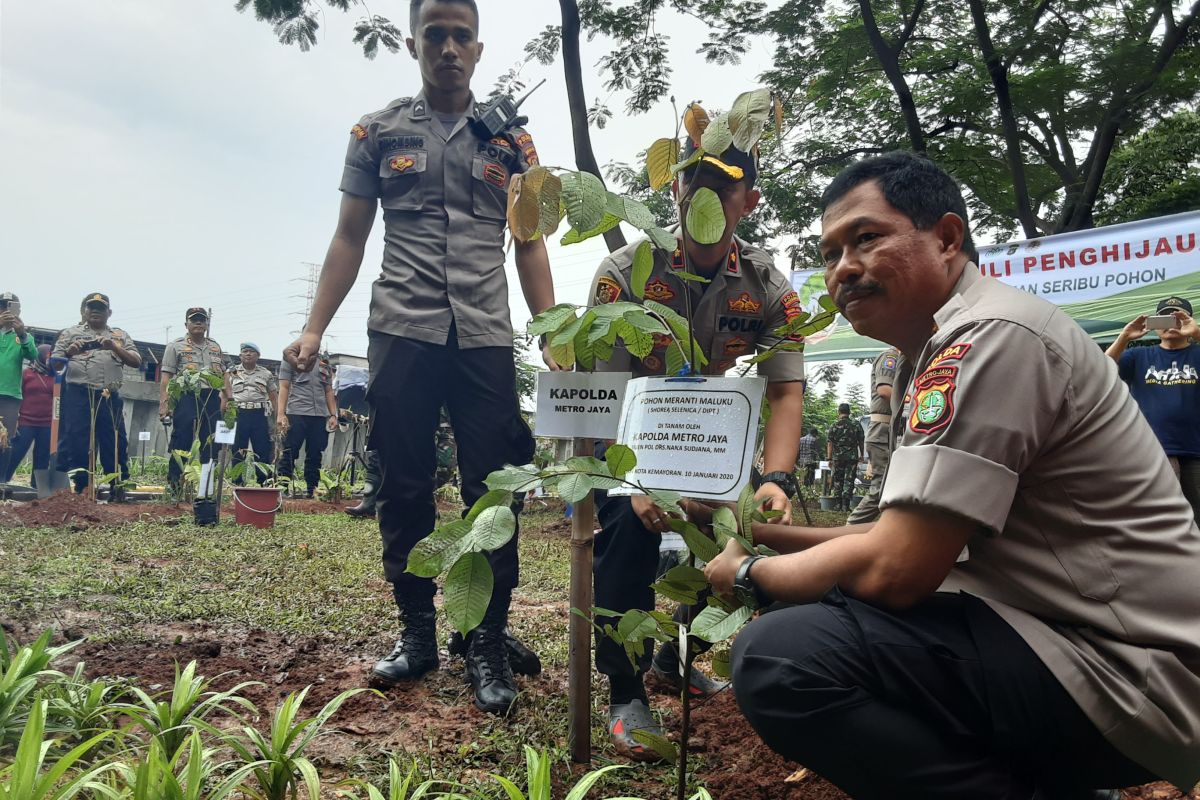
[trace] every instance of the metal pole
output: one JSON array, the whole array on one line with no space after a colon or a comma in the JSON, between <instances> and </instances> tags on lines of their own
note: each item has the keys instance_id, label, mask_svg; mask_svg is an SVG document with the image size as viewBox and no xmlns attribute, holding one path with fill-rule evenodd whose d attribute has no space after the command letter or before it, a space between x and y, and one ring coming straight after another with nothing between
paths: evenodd
<instances>
[{"instance_id":1,"label":"metal pole","mask_svg":"<svg viewBox=\"0 0 1200 800\"><path fill-rule=\"evenodd\" d=\"M576 763L591 763L591 717L592 581L593 538L595 510L594 493L589 492L588 496L574 505L572 521L570 558L570 606L586 615L586 620L574 612L569 615L569 666L568 685L569 707L569 740L572 761ZM592 440L577 439L573 442L575 456L590 456L594 453Z\"/></svg>"}]
</instances>

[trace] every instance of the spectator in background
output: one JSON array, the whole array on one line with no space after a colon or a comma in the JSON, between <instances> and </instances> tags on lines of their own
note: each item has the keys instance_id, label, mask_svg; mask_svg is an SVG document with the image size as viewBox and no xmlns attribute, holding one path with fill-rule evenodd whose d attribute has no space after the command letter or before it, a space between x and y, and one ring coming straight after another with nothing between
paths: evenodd
<instances>
[{"instance_id":1,"label":"spectator in background","mask_svg":"<svg viewBox=\"0 0 1200 800\"><path fill-rule=\"evenodd\" d=\"M337 407L332 384L332 371L327 358L321 355L316 369L299 372L284 360L279 369L279 403L276 411L278 435L284 437L284 446L279 472L282 477L293 478L294 463L302 446L305 450L304 474L307 498L313 498L320 479L320 468L322 456L328 441L328 436L337 426Z\"/></svg>"},{"instance_id":2,"label":"spectator in background","mask_svg":"<svg viewBox=\"0 0 1200 800\"><path fill-rule=\"evenodd\" d=\"M16 437L18 426L18 415L22 398L22 381L21 368L24 360L36 360L37 352L33 339L26 331L25 326L20 317L20 302L16 295L6 292L0 295L0 464L6 459L10 440Z\"/></svg>"},{"instance_id":3,"label":"spectator in background","mask_svg":"<svg viewBox=\"0 0 1200 800\"><path fill-rule=\"evenodd\" d=\"M872 396L870 410L870 421L865 439L871 472L870 488L847 520L848 524L874 521L879 515L878 503L891 454L891 415L892 389L900 353L894 348L888 348L876 357L872 367Z\"/></svg>"},{"instance_id":4,"label":"spectator in background","mask_svg":"<svg viewBox=\"0 0 1200 800\"><path fill-rule=\"evenodd\" d=\"M260 486L270 475L260 464L271 462L273 453L268 414L279 407L277 378L270 370L259 365L260 349L254 342L242 342L239 349L240 362L226 371L226 381L222 389L225 407L232 401L236 404L236 423L234 448L238 459L247 459L247 452L252 452L255 463L254 473ZM236 485L243 485L248 477L244 471L233 480Z\"/></svg>"},{"instance_id":5,"label":"spectator in background","mask_svg":"<svg viewBox=\"0 0 1200 800\"><path fill-rule=\"evenodd\" d=\"M1192 316L1192 305L1187 299L1170 297L1159 302L1155 314L1174 316L1174 326L1158 332L1158 347L1138 347L1127 350L1128 343L1139 339L1148 332L1147 315L1140 315L1128 323L1106 353L1117 362L1119 375L1126 384L1163 448L1196 518L1200 521L1200 422L1196 419L1200 406L1200 348L1192 342L1200 333Z\"/></svg>"},{"instance_id":6,"label":"spectator in background","mask_svg":"<svg viewBox=\"0 0 1200 800\"><path fill-rule=\"evenodd\" d=\"M861 424L856 420L850 418L850 405L842 402L838 408L839 418L829 429L827 437L827 458L830 462L832 473L832 485L831 494L835 501L835 510L850 512L858 463L863 459L864 449L864 436Z\"/></svg>"},{"instance_id":7,"label":"spectator in background","mask_svg":"<svg viewBox=\"0 0 1200 800\"><path fill-rule=\"evenodd\" d=\"M49 368L50 344L37 345L37 357L22 375L22 399L18 416L18 434L11 439L7 456L0 455L0 481L9 482L25 455L33 446L33 471L48 469L54 378Z\"/></svg>"},{"instance_id":8,"label":"spectator in background","mask_svg":"<svg viewBox=\"0 0 1200 800\"><path fill-rule=\"evenodd\" d=\"M810 487L813 483L815 473L819 465L819 441L816 428L809 428L804 436L800 438L796 464L804 485Z\"/></svg>"}]
</instances>

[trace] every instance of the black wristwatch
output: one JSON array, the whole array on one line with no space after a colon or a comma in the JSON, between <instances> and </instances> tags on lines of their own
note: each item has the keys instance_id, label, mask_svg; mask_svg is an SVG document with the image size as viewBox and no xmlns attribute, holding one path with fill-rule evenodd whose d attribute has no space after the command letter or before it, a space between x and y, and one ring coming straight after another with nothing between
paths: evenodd
<instances>
[{"instance_id":1,"label":"black wristwatch","mask_svg":"<svg viewBox=\"0 0 1200 800\"><path fill-rule=\"evenodd\" d=\"M736 572L733 584L733 593L736 600L742 605L753 610L762 609L771 603L770 599L761 588L756 585L750 575L750 571L754 564L766 557L761 555L753 555L744 559Z\"/></svg>"},{"instance_id":2,"label":"black wristwatch","mask_svg":"<svg viewBox=\"0 0 1200 800\"><path fill-rule=\"evenodd\" d=\"M774 471L765 474L762 478L762 483L771 482L777 484L784 492L789 499L794 498L798 490L797 483L795 477L792 473L783 471Z\"/></svg>"}]
</instances>

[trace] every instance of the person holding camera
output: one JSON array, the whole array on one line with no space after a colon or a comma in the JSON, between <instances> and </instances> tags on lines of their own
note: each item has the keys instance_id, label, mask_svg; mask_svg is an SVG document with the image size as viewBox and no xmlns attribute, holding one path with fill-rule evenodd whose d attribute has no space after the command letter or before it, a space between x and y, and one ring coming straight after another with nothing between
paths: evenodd
<instances>
[{"instance_id":1,"label":"person holding camera","mask_svg":"<svg viewBox=\"0 0 1200 800\"><path fill-rule=\"evenodd\" d=\"M1192 316L1192 304L1187 300L1173 295L1159 302L1154 316L1140 315L1129 322L1106 352L1118 365L1118 373L1126 384L1163 448L1197 519L1200 520L1200 428L1194 416L1200 404L1200 348L1192 342L1200 333ZM1159 338L1158 347L1137 347L1127 350L1128 343L1144 337L1149 330L1156 330Z\"/></svg>"},{"instance_id":2,"label":"person holding camera","mask_svg":"<svg viewBox=\"0 0 1200 800\"><path fill-rule=\"evenodd\" d=\"M37 361L37 350L32 337L28 334L20 316L20 301L14 293L4 292L0 297L0 427L0 462L7 458L9 443L17 435L18 415L22 398L22 364L24 360Z\"/></svg>"},{"instance_id":3,"label":"person holding camera","mask_svg":"<svg viewBox=\"0 0 1200 800\"><path fill-rule=\"evenodd\" d=\"M134 341L122 330L108 326L112 311L108 295L96 292L88 294L81 304L82 322L59 333L51 356L69 358L61 406L62 446L67 458L58 460L59 469L67 471L78 470L73 477L76 493L81 493L88 484L94 464L89 461L94 428L94 446L106 474L115 474L119 468L122 480L129 477L126 428L123 413L123 402L119 392L123 379L123 367L140 368L142 358ZM119 496L118 490L114 489L114 500Z\"/></svg>"}]
</instances>

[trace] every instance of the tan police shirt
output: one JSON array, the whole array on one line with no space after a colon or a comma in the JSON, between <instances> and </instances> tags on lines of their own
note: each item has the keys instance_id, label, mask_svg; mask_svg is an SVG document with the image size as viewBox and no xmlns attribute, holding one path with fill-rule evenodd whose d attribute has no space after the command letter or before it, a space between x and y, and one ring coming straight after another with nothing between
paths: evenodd
<instances>
[{"instance_id":1,"label":"tan police shirt","mask_svg":"<svg viewBox=\"0 0 1200 800\"><path fill-rule=\"evenodd\" d=\"M332 369L327 361L322 361L310 371L298 372L285 362L281 363L279 370L279 380L285 380L290 382L285 414L292 415L329 417L330 413L326 395L326 387L330 386L332 378Z\"/></svg>"},{"instance_id":2,"label":"tan police shirt","mask_svg":"<svg viewBox=\"0 0 1200 800\"><path fill-rule=\"evenodd\" d=\"M1130 758L1183 788L1200 780L1200 531L1161 448L1110 360L1076 322L1048 302L982 275L969 264L951 297L935 315L937 331L911 369L905 364L898 380L896 430L901 432L879 506L930 506L976 522L979 530L941 588L980 596L1021 635L1110 742Z\"/></svg>"},{"instance_id":3,"label":"tan police shirt","mask_svg":"<svg viewBox=\"0 0 1200 800\"><path fill-rule=\"evenodd\" d=\"M489 140L478 136L468 122L475 112L474 101L448 137L422 95L397 100L384 109L364 116L352 130L340 189L353 195L379 199L384 218L385 240L382 273L374 283L368 330L444 345L453 324L461 349L513 345L503 247L508 178L539 162L530 134L518 127Z\"/></svg>"},{"instance_id":4,"label":"tan police shirt","mask_svg":"<svg viewBox=\"0 0 1200 800\"><path fill-rule=\"evenodd\" d=\"M686 282L675 275L684 269L682 253L678 248L672 257L655 248L652 272L646 283L644 299L657 301L684 316L686 311L685 292L693 291L693 336L710 361L702 373L720 376L733 367L738 356L764 351L781 339L773 332L803 311L798 296L767 253L737 239L726 263L707 284ZM637 301L630 288L633 260L641 239L605 257L593 278L590 305L595 306L622 301ZM642 359L634 356L618 343L610 360L596 363L598 371L631 371L634 377L665 375L669 348L676 347L673 336L655 333L653 350ZM758 365L759 374L774 382L801 381L805 376L802 352L779 352ZM686 354L687 342L681 342Z\"/></svg>"},{"instance_id":5,"label":"tan police shirt","mask_svg":"<svg viewBox=\"0 0 1200 800\"><path fill-rule=\"evenodd\" d=\"M253 370L248 370L239 362L228 371L226 377L229 382L232 396L239 406L255 403L268 403L270 394L278 391L278 379L269 369L257 364Z\"/></svg>"},{"instance_id":6,"label":"tan police shirt","mask_svg":"<svg viewBox=\"0 0 1200 800\"><path fill-rule=\"evenodd\" d=\"M219 374L225 371L227 362L219 344L213 340L207 338L199 345L193 343L189 337L182 337L166 344L160 371L174 375L184 370L195 371L207 370Z\"/></svg>"},{"instance_id":7,"label":"tan police shirt","mask_svg":"<svg viewBox=\"0 0 1200 800\"><path fill-rule=\"evenodd\" d=\"M878 355L872 364L872 393L870 409L870 420L865 440L867 445L882 445L885 451L891 437L891 400L881 397L878 391L880 387L893 387L899 356L898 351L894 348L888 348Z\"/></svg>"},{"instance_id":8,"label":"tan police shirt","mask_svg":"<svg viewBox=\"0 0 1200 800\"><path fill-rule=\"evenodd\" d=\"M120 389L123 381L124 365L112 351L97 348L84 351L70 358L65 379L67 383L98 388ZM52 350L52 357L66 357L66 348L74 342L85 344L107 337L119 343L127 352L141 354L130 336L121 329L106 327L99 331L94 330L86 323L82 322L61 331Z\"/></svg>"}]
</instances>

